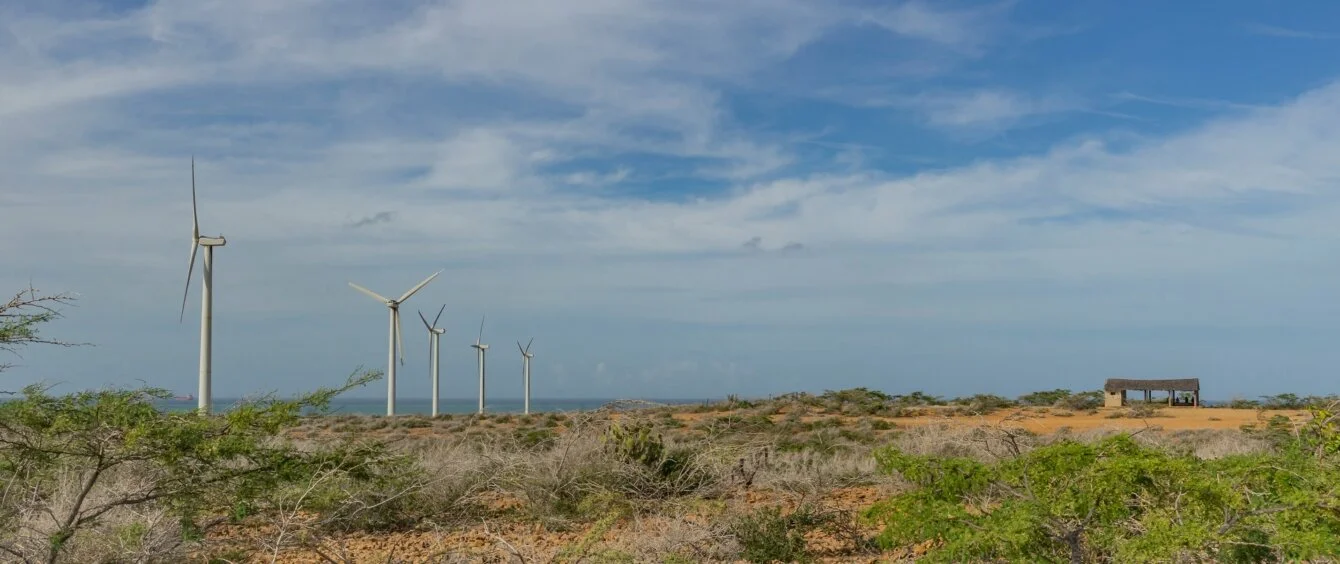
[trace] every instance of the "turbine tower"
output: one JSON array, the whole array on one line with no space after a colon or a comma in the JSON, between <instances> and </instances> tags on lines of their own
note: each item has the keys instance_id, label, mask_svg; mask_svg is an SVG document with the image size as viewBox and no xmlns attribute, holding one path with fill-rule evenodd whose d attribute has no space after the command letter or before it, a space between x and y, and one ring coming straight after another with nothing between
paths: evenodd
<instances>
[{"instance_id":1,"label":"turbine tower","mask_svg":"<svg viewBox=\"0 0 1340 564\"><path fill-rule=\"evenodd\" d=\"M216 237L201 236L199 227L195 181L195 164L192 156L191 163L192 210L193 217L192 246L179 323L184 321L184 314L197 253L200 248L204 248L202 274L203 280L198 392L198 409L207 415L211 411L212 375L212 296L213 248L227 245L223 234Z\"/></svg>"},{"instance_id":2,"label":"turbine tower","mask_svg":"<svg viewBox=\"0 0 1340 564\"><path fill-rule=\"evenodd\" d=\"M528 351L533 341L532 337L528 344L523 348L518 340L517 345L523 360L524 405L523 410L524 415L530 413L531 384L530 375L530 362L534 355Z\"/></svg>"},{"instance_id":3,"label":"turbine tower","mask_svg":"<svg viewBox=\"0 0 1340 564\"><path fill-rule=\"evenodd\" d=\"M478 413L482 415L485 411L485 386L486 364L486 352L490 346L486 344L481 344L482 334L484 323L484 316L481 316L481 324L479 334L475 343L471 347L476 349L477 353L477 360L479 375L479 384Z\"/></svg>"},{"instance_id":4,"label":"turbine tower","mask_svg":"<svg viewBox=\"0 0 1340 564\"><path fill-rule=\"evenodd\" d=\"M439 412L439 366L440 336L446 332L446 328L438 328L436 325L446 307L444 304L432 323L427 322L421 311L417 312L430 334L430 370L432 395L431 400L431 416L436 417Z\"/></svg>"},{"instance_id":5,"label":"turbine tower","mask_svg":"<svg viewBox=\"0 0 1340 564\"><path fill-rule=\"evenodd\" d=\"M395 416L396 386L396 357L398 352L403 365L403 350L400 327L399 306L440 274L440 270L424 280L397 299L389 299L352 282L348 283L351 287L385 304L389 311L388 361L387 378L388 386L387 409L387 416Z\"/></svg>"}]
</instances>

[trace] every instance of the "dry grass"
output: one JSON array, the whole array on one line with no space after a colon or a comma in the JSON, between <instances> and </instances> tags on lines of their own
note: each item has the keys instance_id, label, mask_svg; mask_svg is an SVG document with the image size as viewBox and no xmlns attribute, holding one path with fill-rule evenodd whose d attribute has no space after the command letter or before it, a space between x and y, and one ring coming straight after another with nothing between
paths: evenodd
<instances>
[{"instance_id":1,"label":"dry grass","mask_svg":"<svg viewBox=\"0 0 1340 564\"><path fill-rule=\"evenodd\" d=\"M1268 441L1233 428L1188 428L1183 419L1211 421L1202 410L1162 410L1171 417L1104 419L1112 410L1091 413L1052 408L1012 408L981 415L951 417L938 407L917 407L917 414L880 415L848 402L830 406L781 401L726 410L697 407L527 416L379 417L349 415L310 419L291 436L309 445L352 438L394 440L394 452L412 459L412 475L392 489L367 491L354 482L335 483L317 476L278 495L267 512L216 528L202 543L184 543L180 526L153 504L115 510L72 542L68 561L107 562L183 561L211 556L231 561L338 562L421 562L680 561L727 561L741 557L743 548L728 525L765 507L781 507L784 513L811 506L841 524L901 486L896 479L878 473L871 451L887 444L913 454L969 457L985 461L1006 458L1061 439L1091 441L1119 432L1135 433L1139 441L1209 459L1268 450ZM67 485L51 498L25 500L20 493L8 492L4 507L16 513L0 539L30 554L41 555L80 476L66 476ZM663 439L666 452L691 452L683 468L668 474L618 455L602 439L611 424L645 424ZM877 532L851 525L839 533L806 533L814 555L832 559L866 557L860 540ZM140 486L136 472L123 472L93 493L109 499ZM1240 424L1250 418L1233 410L1213 410L1223 424ZM1260 422L1271 413L1251 413L1250 421Z\"/></svg>"}]
</instances>

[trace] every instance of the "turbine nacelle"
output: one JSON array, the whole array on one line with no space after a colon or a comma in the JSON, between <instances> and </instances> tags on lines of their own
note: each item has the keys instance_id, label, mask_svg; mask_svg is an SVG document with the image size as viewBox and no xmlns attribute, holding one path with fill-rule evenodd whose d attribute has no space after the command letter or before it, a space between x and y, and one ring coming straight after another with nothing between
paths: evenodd
<instances>
[{"instance_id":1,"label":"turbine nacelle","mask_svg":"<svg viewBox=\"0 0 1340 564\"><path fill-rule=\"evenodd\" d=\"M439 312L432 323L429 323L421 311L418 312L419 315L422 321L429 332L434 335L440 335L445 334L446 330L445 328L439 328L435 325L439 320L445 308L445 304L440 308Z\"/></svg>"}]
</instances>

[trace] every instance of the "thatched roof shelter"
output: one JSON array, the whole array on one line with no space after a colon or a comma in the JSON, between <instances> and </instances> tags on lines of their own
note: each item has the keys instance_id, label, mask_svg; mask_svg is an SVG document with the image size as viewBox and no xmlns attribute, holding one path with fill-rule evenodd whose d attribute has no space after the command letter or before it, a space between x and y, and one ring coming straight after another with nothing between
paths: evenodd
<instances>
[{"instance_id":1,"label":"thatched roof shelter","mask_svg":"<svg viewBox=\"0 0 1340 564\"><path fill-rule=\"evenodd\" d=\"M1113 393L1125 390L1157 390L1197 392L1201 389L1198 377L1187 379L1107 379L1103 388L1108 392Z\"/></svg>"}]
</instances>

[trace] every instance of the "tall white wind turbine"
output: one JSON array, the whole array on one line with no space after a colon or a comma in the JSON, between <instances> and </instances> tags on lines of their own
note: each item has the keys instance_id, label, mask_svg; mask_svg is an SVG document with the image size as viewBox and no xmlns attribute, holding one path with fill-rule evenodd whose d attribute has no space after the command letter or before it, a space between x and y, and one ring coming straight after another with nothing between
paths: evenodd
<instances>
[{"instance_id":1,"label":"tall white wind turbine","mask_svg":"<svg viewBox=\"0 0 1340 564\"><path fill-rule=\"evenodd\" d=\"M523 360L524 405L523 410L523 414L530 414L531 383L530 374L530 362L534 355L533 353L529 353L529 349L533 341L532 337L524 348L523 348L518 340L517 345Z\"/></svg>"},{"instance_id":2,"label":"tall white wind turbine","mask_svg":"<svg viewBox=\"0 0 1340 564\"><path fill-rule=\"evenodd\" d=\"M403 350L400 327L399 306L440 274L439 270L408 291L398 299L389 299L352 282L348 283L351 287L385 304L389 311L388 363L387 376L388 387L387 410L387 415L392 417L395 413L396 391L396 359L398 351L403 365Z\"/></svg>"},{"instance_id":3,"label":"tall white wind turbine","mask_svg":"<svg viewBox=\"0 0 1340 564\"><path fill-rule=\"evenodd\" d=\"M477 360L479 375L479 384L478 413L483 414L485 410L485 386L486 364L486 352L490 346L486 344L481 344L482 334L484 323L484 316L482 316L479 334L475 343L471 347L476 349L477 353Z\"/></svg>"},{"instance_id":4,"label":"tall white wind turbine","mask_svg":"<svg viewBox=\"0 0 1340 564\"><path fill-rule=\"evenodd\" d=\"M215 237L201 236L199 227L195 181L195 164L192 156L191 165L192 207L193 217L192 246L179 323L184 320L184 313L198 248L204 247L202 274L203 281L198 393L198 409L204 413L210 413L212 386L211 378L212 362L212 296L213 248L226 246L226 239L221 235Z\"/></svg>"},{"instance_id":5,"label":"tall white wind turbine","mask_svg":"<svg viewBox=\"0 0 1340 564\"><path fill-rule=\"evenodd\" d=\"M432 395L431 400L431 416L436 417L439 412L439 364L440 336L446 332L446 328L438 328L436 324L440 318L445 308L443 304L433 322L429 323L420 310L419 315L430 335L430 370Z\"/></svg>"}]
</instances>

